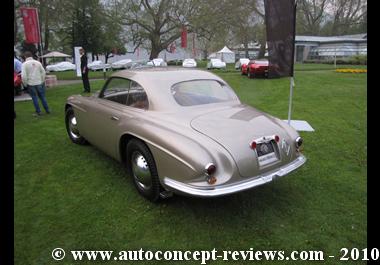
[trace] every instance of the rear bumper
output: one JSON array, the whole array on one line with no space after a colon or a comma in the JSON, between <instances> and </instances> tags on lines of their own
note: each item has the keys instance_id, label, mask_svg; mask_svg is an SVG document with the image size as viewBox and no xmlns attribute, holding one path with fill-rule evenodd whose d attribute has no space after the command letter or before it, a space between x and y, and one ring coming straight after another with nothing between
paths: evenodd
<instances>
[{"instance_id":1,"label":"rear bumper","mask_svg":"<svg viewBox=\"0 0 380 265\"><path fill-rule=\"evenodd\" d=\"M231 184L212 187L198 187L182 183L172 179L165 177L163 180L164 184L176 193L181 194L192 196L201 197L214 197L221 196L238 192L242 191L270 182L275 179L286 175L300 167L307 161L306 156L300 155L299 157L290 163L274 171L269 172L246 181Z\"/></svg>"}]
</instances>

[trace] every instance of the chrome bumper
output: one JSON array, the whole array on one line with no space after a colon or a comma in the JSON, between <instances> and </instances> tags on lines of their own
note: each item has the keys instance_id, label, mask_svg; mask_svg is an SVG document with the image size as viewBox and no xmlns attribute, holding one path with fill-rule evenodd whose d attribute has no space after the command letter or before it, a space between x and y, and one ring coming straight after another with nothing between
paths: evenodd
<instances>
[{"instance_id":1,"label":"chrome bumper","mask_svg":"<svg viewBox=\"0 0 380 265\"><path fill-rule=\"evenodd\" d=\"M300 155L297 159L275 171L268 172L253 179L242 182L235 183L231 184L212 187L197 187L179 182L175 180L165 177L163 180L164 184L176 193L200 197L213 197L225 195L234 193L249 189L269 182L279 177L286 175L295 170L304 164L307 160L305 156Z\"/></svg>"}]
</instances>

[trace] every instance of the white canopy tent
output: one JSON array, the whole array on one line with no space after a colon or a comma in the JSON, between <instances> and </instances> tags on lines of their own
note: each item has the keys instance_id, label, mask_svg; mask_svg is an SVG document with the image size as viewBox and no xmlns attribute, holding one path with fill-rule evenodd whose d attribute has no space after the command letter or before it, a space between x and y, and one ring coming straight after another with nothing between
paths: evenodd
<instances>
[{"instance_id":1,"label":"white canopy tent","mask_svg":"<svg viewBox=\"0 0 380 265\"><path fill-rule=\"evenodd\" d=\"M60 52L55 51L48 53L40 57L45 58L64 58L71 57L71 56Z\"/></svg>"},{"instance_id":2,"label":"white canopy tent","mask_svg":"<svg viewBox=\"0 0 380 265\"><path fill-rule=\"evenodd\" d=\"M217 52L216 53L217 58L221 59L223 62L230 63L235 63L235 53L230 50L226 45L224 48Z\"/></svg>"}]
</instances>

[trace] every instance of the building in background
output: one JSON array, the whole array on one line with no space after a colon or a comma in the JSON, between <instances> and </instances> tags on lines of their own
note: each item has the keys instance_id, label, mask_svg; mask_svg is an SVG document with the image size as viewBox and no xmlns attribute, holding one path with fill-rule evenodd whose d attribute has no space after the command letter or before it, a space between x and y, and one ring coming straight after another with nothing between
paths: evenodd
<instances>
[{"instance_id":1,"label":"building in background","mask_svg":"<svg viewBox=\"0 0 380 265\"><path fill-rule=\"evenodd\" d=\"M323 60L327 59L348 57L358 55L367 55L367 34L365 33L363 34L324 37L320 36L296 36L295 43L295 60L298 62L302 62L306 60L311 60L316 59Z\"/></svg>"},{"instance_id":2,"label":"building in background","mask_svg":"<svg viewBox=\"0 0 380 265\"><path fill-rule=\"evenodd\" d=\"M248 44L248 58L255 59L257 59L258 55L259 55L260 45L258 42L251 42L249 43ZM246 51L243 43L232 47L232 49L235 53L236 60L237 59L242 58L246 58Z\"/></svg>"}]
</instances>

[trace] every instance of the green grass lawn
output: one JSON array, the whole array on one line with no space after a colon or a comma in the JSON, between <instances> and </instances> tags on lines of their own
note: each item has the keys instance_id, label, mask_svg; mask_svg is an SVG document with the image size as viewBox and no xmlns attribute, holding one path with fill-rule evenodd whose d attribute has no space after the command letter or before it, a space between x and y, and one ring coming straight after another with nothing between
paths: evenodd
<instances>
[{"instance_id":1,"label":"green grass lawn","mask_svg":"<svg viewBox=\"0 0 380 265\"><path fill-rule=\"evenodd\" d=\"M64 71L62 72L51 72L47 74L52 75L56 75L57 79L60 80L81 80L81 77L77 77L75 71ZM104 78L104 74L103 71L89 71L89 79L100 79ZM106 76L106 77L110 76L113 72L114 71L110 70L105 72Z\"/></svg>"},{"instance_id":2,"label":"green grass lawn","mask_svg":"<svg viewBox=\"0 0 380 265\"><path fill-rule=\"evenodd\" d=\"M249 250L325 250L326 264L339 264L340 248L365 248L367 243L367 190L367 123L367 87L366 74L336 73L332 71L298 71L295 76L296 85L293 102L293 119L307 120L316 132L300 132L304 140L304 153L309 161L296 172L269 184L242 193L215 199L202 199L177 196L154 205L141 197L134 188L131 178L127 177L122 166L92 146L79 146L71 143L66 133L64 123L64 104L67 97L82 90L81 84L54 88L47 91L47 98L53 113L36 118L31 116L34 110L31 102L15 102L17 117L14 123L15 138L14 187L14 208L15 264L75 264L70 257L56 263L51 257L51 251L57 247L65 248L67 256L69 250L137 250L141 248L153 250ZM236 72L215 71L233 87L243 102L283 119L287 118L289 78L271 80L263 79L250 80ZM92 86L94 91L101 88L103 81L93 81ZM340 264L360 264L360 262L345 261ZM273 264L295 264L289 260ZM219 260L210 264L223 263ZM335 259L327 258L333 254ZM296 264L305 264L300 260ZM243 264L239 261L233 264Z\"/></svg>"},{"instance_id":3,"label":"green grass lawn","mask_svg":"<svg viewBox=\"0 0 380 265\"><path fill-rule=\"evenodd\" d=\"M310 64L295 63L295 71L304 71L327 70L335 70L334 65L328 64L314 64L308 63ZM66 71L62 72L52 72L48 74L52 75L56 75L58 80L80 80L82 77L77 77L75 71ZM104 75L103 71L89 71L89 79L103 79ZM348 68L363 69L367 69L367 65L337 65L337 68ZM218 72L238 72L234 69L235 64L227 64L226 70L212 70ZM207 61L198 61L197 67L201 69L206 69ZM113 73L117 71L109 70L105 72L107 78ZM179 65L175 67L182 67ZM173 65L168 67L174 67Z\"/></svg>"}]
</instances>

